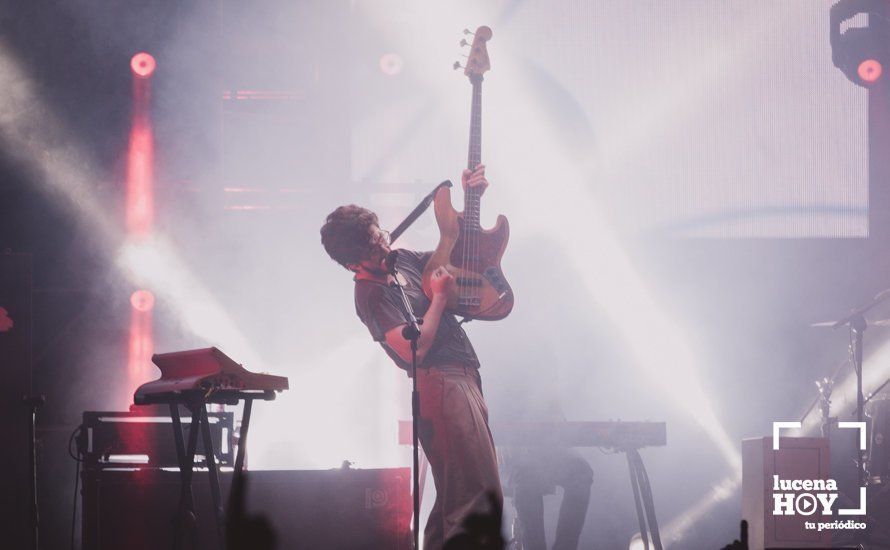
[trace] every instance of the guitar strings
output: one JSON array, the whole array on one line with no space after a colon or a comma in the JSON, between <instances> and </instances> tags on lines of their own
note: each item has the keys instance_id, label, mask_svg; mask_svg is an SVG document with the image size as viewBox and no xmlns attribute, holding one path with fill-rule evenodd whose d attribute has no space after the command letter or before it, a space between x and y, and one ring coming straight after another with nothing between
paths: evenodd
<instances>
[{"instance_id":1,"label":"guitar strings","mask_svg":"<svg viewBox=\"0 0 890 550\"><path fill-rule=\"evenodd\" d=\"M463 238L458 240L462 246L461 255L462 259L460 269L461 271L466 270L468 253L468 222L470 201L468 196L465 196L464 205L464 210L462 218L462 225L461 229ZM474 137L473 124L472 107L471 109L470 142L468 153L468 166L471 166L473 161L473 150L474 146L473 141ZM462 285L458 284L459 288L459 307L462 307L466 302L466 290ZM469 185L465 190L466 195L470 192Z\"/></svg>"},{"instance_id":2,"label":"guitar strings","mask_svg":"<svg viewBox=\"0 0 890 550\"><path fill-rule=\"evenodd\" d=\"M473 235L473 209L475 189L469 185L469 179L467 182L467 200L464 206L464 222L466 226L464 234L464 248L467 258L463 266L468 273L472 272L472 267L470 263L472 259ZM476 169L477 163L476 152L479 148L479 143L476 141L478 132L477 126L476 113L478 109L478 96L476 92L478 88L478 84L473 81L473 94L472 105L470 109L470 140L469 161L467 165L471 172ZM468 309L472 299L472 289L467 286L464 303ZM464 281L468 284L469 280Z\"/></svg>"},{"instance_id":3,"label":"guitar strings","mask_svg":"<svg viewBox=\"0 0 890 550\"><path fill-rule=\"evenodd\" d=\"M472 260L474 264L473 266L474 282L475 284L479 262L478 254L479 250L479 238L478 233L481 227L480 212L480 206L481 190L474 189L474 206L473 253ZM474 93L477 97L476 122L476 156L474 170L481 164L481 103L482 99L481 94L481 81L474 88ZM480 293L482 289L474 284L472 287L473 295L473 302L474 308L477 301L481 304Z\"/></svg>"},{"instance_id":4,"label":"guitar strings","mask_svg":"<svg viewBox=\"0 0 890 550\"><path fill-rule=\"evenodd\" d=\"M473 296L473 307L478 301L481 305L480 295L479 297L480 288L475 285L477 272L479 271L479 229L481 228L479 216L481 208L480 209L481 190L473 190L474 197L473 206L476 210L473 214ZM476 149L477 153L476 164L473 168L478 168L482 161L482 87L480 82L474 91L478 96L476 107Z\"/></svg>"},{"instance_id":5,"label":"guitar strings","mask_svg":"<svg viewBox=\"0 0 890 550\"><path fill-rule=\"evenodd\" d=\"M466 195L464 208L463 223L462 229L464 233L462 241L463 250L462 253L463 259L461 270L467 272L471 241L472 211L472 199L473 189L468 184L465 190ZM473 94L470 118L470 144L468 152L468 167L471 171L474 167L475 156L474 152L476 148L476 126L475 122L476 100L476 85L473 81ZM467 285L462 285L461 292L461 306L468 304L470 288L462 288Z\"/></svg>"},{"instance_id":6,"label":"guitar strings","mask_svg":"<svg viewBox=\"0 0 890 550\"><path fill-rule=\"evenodd\" d=\"M468 185L465 191L465 200L463 216L463 224L460 228L462 238L458 238L462 246L461 257L462 261L457 278L459 307L475 307L477 301L481 307L481 285L476 284L477 280L476 273L478 262L479 245L477 232L481 227L479 200L481 193ZM472 82L473 88L470 127L470 144L468 154L468 168L473 172L481 163L481 80Z\"/></svg>"}]
</instances>

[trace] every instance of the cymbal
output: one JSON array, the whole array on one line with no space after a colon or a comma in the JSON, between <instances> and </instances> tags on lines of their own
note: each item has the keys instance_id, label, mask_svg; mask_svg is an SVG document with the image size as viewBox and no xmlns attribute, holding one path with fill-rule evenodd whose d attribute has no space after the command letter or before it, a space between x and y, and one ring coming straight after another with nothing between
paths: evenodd
<instances>
[{"instance_id":1,"label":"cymbal","mask_svg":"<svg viewBox=\"0 0 890 550\"><path fill-rule=\"evenodd\" d=\"M878 319L880 320L868 321L868 326L881 327L890 327L890 319ZM837 323L834 321L826 321L822 322L811 323L809 326L815 328L831 328Z\"/></svg>"}]
</instances>

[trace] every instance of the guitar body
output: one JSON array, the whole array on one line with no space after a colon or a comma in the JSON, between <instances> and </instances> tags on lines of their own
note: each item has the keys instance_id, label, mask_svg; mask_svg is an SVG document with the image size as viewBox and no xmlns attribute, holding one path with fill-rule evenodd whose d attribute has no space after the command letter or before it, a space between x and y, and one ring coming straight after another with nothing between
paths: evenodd
<instances>
[{"instance_id":1,"label":"guitar body","mask_svg":"<svg viewBox=\"0 0 890 550\"><path fill-rule=\"evenodd\" d=\"M434 200L434 210L440 233L440 240L421 277L425 294L431 296L429 284L433 272L440 267L445 267L455 278L454 288L448 297L446 310L456 315L478 320L501 320L510 313L514 305L513 293L501 270L500 263L509 239L509 226L506 218L501 215L492 229L470 228L471 224L466 224L463 214L455 210L452 205L450 189L443 187L437 193Z\"/></svg>"}]
</instances>

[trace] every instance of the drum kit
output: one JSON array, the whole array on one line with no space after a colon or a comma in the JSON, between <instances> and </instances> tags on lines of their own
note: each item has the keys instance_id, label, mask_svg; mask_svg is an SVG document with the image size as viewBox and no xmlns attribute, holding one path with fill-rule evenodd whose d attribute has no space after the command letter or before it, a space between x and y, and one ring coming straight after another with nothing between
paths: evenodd
<instances>
[{"instance_id":1,"label":"drum kit","mask_svg":"<svg viewBox=\"0 0 890 550\"><path fill-rule=\"evenodd\" d=\"M822 436L827 437L832 426L839 420L830 416L832 390L836 380L847 366L851 365L856 376L856 407L852 412L858 422L866 422L869 443L865 451L860 450L857 439L855 451L858 485L869 487L869 493L874 496L884 494L890 487L890 378L865 396L863 392L863 338L867 327L890 327L890 319L868 320L864 314L886 300L890 300L890 288L876 295L870 302L837 321L813 323L811 327L836 329L848 327L850 337L849 358L836 369L832 376L815 381L819 394L804 417L818 404L821 411Z\"/></svg>"},{"instance_id":2,"label":"drum kit","mask_svg":"<svg viewBox=\"0 0 890 550\"><path fill-rule=\"evenodd\" d=\"M819 393L801 423L818 404L821 414L822 438L837 440L841 445L832 450L832 477L838 480L842 500L852 507L864 507L865 517L862 518L868 527L865 531L838 532L833 535L833 542L854 545L858 548L886 548L890 543L890 530L884 518L890 517L890 378L883 382L866 396L863 392L863 345L864 333L868 327L890 327L890 319L867 319L865 313L885 301L890 301L890 290L885 290L874 297L869 303L837 321L814 323L810 326L834 329L846 328L849 333L849 356L830 376L814 381ZM860 437L843 438L848 430L833 430L839 424L837 416L831 417L831 395L836 381L848 366L852 366L856 384L856 408L842 413L852 415L857 422L866 424L866 449L862 451ZM842 486L839 477L848 472L851 457L855 457L855 486L864 489L864 493L852 486L854 476L849 476L849 485ZM860 491L860 498L849 498ZM841 460L839 464L833 463L837 459ZM859 502L864 496L865 502Z\"/></svg>"}]
</instances>

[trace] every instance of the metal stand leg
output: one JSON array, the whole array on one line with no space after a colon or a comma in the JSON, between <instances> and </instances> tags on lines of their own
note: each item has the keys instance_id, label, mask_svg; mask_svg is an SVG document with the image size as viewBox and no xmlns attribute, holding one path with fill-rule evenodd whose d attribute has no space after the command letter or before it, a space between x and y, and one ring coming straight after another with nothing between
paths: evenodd
<instances>
[{"instance_id":1,"label":"metal stand leg","mask_svg":"<svg viewBox=\"0 0 890 550\"><path fill-rule=\"evenodd\" d=\"M40 543L39 530L40 532L40 523L38 499L37 464L36 441L36 430L37 414L39 409L45 402L45 396L41 395L27 396L25 398L30 410L29 427L29 462L31 489L31 508L30 512L31 528L31 549L38 550Z\"/></svg>"},{"instance_id":2,"label":"metal stand leg","mask_svg":"<svg viewBox=\"0 0 890 550\"><path fill-rule=\"evenodd\" d=\"M218 470L214 452L207 413L206 406L202 403L196 412L200 421L205 455L205 459L209 472L211 484L211 491L214 504L219 545L221 549L225 549L224 522L224 512L221 501Z\"/></svg>"},{"instance_id":3,"label":"metal stand leg","mask_svg":"<svg viewBox=\"0 0 890 550\"><path fill-rule=\"evenodd\" d=\"M191 536L191 548L196 550L198 546L197 520L194 511L194 500L191 487L193 476L193 468L199 433L200 432L210 480L219 548L224 550L226 546L225 529L225 512L221 499L219 471L214 450L208 415L204 396L184 403L191 413L192 418L188 438L187 448L185 448L180 415L177 403L170 403L170 408L177 454L179 460L181 477L180 510L176 523L173 545L173 550L181 550L184 533L188 530ZM235 467L235 484L239 483L239 477L244 465L246 446L253 396L238 396L245 401L244 413L240 430L240 438ZM275 397L271 390L262 394L261 398L269 400Z\"/></svg>"},{"instance_id":4,"label":"metal stand leg","mask_svg":"<svg viewBox=\"0 0 890 550\"><path fill-rule=\"evenodd\" d=\"M171 403L169 405L174 433L174 440L178 460L182 473L185 462L185 451L182 434L181 421L178 405L179 404Z\"/></svg>"},{"instance_id":5,"label":"metal stand leg","mask_svg":"<svg viewBox=\"0 0 890 550\"><path fill-rule=\"evenodd\" d=\"M247 441L247 437L252 406L253 399L245 399L243 414L239 434L239 441L235 464L235 472L239 474L242 473Z\"/></svg>"},{"instance_id":6,"label":"metal stand leg","mask_svg":"<svg viewBox=\"0 0 890 550\"><path fill-rule=\"evenodd\" d=\"M642 504L639 484L635 465L631 455L628 451L626 458L628 463L630 479L632 487L640 534L645 550L649 550L649 538Z\"/></svg>"},{"instance_id":7,"label":"metal stand leg","mask_svg":"<svg viewBox=\"0 0 890 550\"><path fill-rule=\"evenodd\" d=\"M181 488L178 516L175 520L174 538L172 546L174 550L181 550L183 536L188 530L192 548L197 548L197 529L191 482L199 427L198 422L193 412L189 432L188 450L184 449L181 420L177 404L171 403L170 406L174 436L180 468Z\"/></svg>"},{"instance_id":8,"label":"metal stand leg","mask_svg":"<svg viewBox=\"0 0 890 550\"><path fill-rule=\"evenodd\" d=\"M648 537L646 533L641 507L645 510L645 522L648 526L655 550L663 550L660 534L656 517L654 503L647 473L637 449L630 449L626 451L639 521L641 526L641 534L645 546L648 550Z\"/></svg>"}]
</instances>

